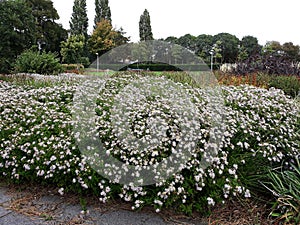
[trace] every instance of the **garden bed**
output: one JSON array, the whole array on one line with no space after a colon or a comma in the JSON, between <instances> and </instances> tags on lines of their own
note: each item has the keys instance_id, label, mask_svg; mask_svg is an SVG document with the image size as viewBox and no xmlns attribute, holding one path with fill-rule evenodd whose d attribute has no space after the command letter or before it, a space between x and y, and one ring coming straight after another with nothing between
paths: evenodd
<instances>
[{"instance_id":1,"label":"garden bed","mask_svg":"<svg viewBox=\"0 0 300 225\"><path fill-rule=\"evenodd\" d=\"M106 174L98 174L89 162L87 154L82 154L77 138L88 138L74 132L75 121L71 114L75 104L73 98L78 91L77 87L82 85L81 77L69 78L57 76L49 77L36 76L22 84L22 79L8 79L0 83L0 168L1 175L15 182L35 182L55 185L60 194L71 192L80 193L93 193L102 203L117 198L132 203L132 210L151 205L158 212L164 208L173 207L187 214L197 211L203 213L210 211L216 204L229 202L233 199L246 199L259 194L260 190L266 191L259 182L268 181L267 175L269 170L289 163L299 156L300 124L299 106L294 99L287 96L279 89L265 89L246 85L238 86L223 86L218 89L222 95L217 107L209 105L215 100L209 94L210 90L193 88L186 84L171 82L175 86L170 86L169 80L163 76L144 76L133 74L121 73L107 79L97 95L97 106L95 110L99 139L104 143L105 153L113 156L126 164L130 164L136 168L161 162L175 152L181 140L176 137L187 127L176 125L185 113L184 103L180 106L181 99L176 99L176 94L190 98L188 102L193 103L194 111L192 117L197 116L197 123L188 128L196 145L185 150L190 152L188 160L181 162L179 170L157 183L148 185L120 184L116 181L108 179ZM167 134L162 142L155 143L158 147L143 148L143 152L133 151L130 142L121 142L117 135L116 121L123 121L130 126L135 137L147 136L147 126L153 113L164 122L163 129ZM160 88L170 93L172 98L163 92L146 93L147 98L138 97L144 93L134 92L138 86L150 80L150 89ZM209 165L203 168L202 160L213 147L216 154L209 158ZM221 113L222 126L214 126L214 120L210 117ZM122 105L133 119L129 119L118 111ZM179 100L176 113L170 109ZM135 93L134 97L125 93ZM219 142L211 142L213 138ZM187 121L192 118L187 115ZM123 101L122 96L128 99Z\"/></svg>"}]
</instances>

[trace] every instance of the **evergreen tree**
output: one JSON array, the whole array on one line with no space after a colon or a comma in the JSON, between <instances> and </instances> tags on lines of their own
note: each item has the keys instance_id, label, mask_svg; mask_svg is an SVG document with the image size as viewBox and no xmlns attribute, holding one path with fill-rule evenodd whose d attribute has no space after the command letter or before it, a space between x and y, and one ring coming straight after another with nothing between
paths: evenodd
<instances>
[{"instance_id":1,"label":"evergreen tree","mask_svg":"<svg viewBox=\"0 0 300 225\"><path fill-rule=\"evenodd\" d=\"M240 47L243 48L245 52L246 52L248 57L252 55L256 54L261 51L262 45L261 47L258 43L258 39L255 37L251 36L247 35L249 36L244 36L240 42Z\"/></svg>"},{"instance_id":2,"label":"evergreen tree","mask_svg":"<svg viewBox=\"0 0 300 225\"><path fill-rule=\"evenodd\" d=\"M63 28L61 24L54 22L60 18L56 9L55 9L51 0L25 0L26 4L32 9L32 14L35 18L36 28L35 37L40 48L40 49L53 52L60 52L60 45L61 41L67 40L67 31Z\"/></svg>"},{"instance_id":3,"label":"evergreen tree","mask_svg":"<svg viewBox=\"0 0 300 225\"><path fill-rule=\"evenodd\" d=\"M88 35L87 32L88 28L88 24L87 9L86 0L74 0L73 11L70 23L70 31L71 35L80 35L80 34L84 35L87 40Z\"/></svg>"},{"instance_id":4,"label":"evergreen tree","mask_svg":"<svg viewBox=\"0 0 300 225\"><path fill-rule=\"evenodd\" d=\"M14 62L18 55L19 55L25 50L31 47L36 44L35 34L36 32L35 19L33 15L30 7L27 6L23 0L8 0L6 1L0 2L0 66L0 73L8 73L12 68Z\"/></svg>"},{"instance_id":5,"label":"evergreen tree","mask_svg":"<svg viewBox=\"0 0 300 225\"><path fill-rule=\"evenodd\" d=\"M96 29L97 25L97 23L101 21L103 19L107 20L111 22L111 11L110 9L108 0L95 0L95 9L96 13L94 21L95 25L94 24L94 29Z\"/></svg>"},{"instance_id":6,"label":"evergreen tree","mask_svg":"<svg viewBox=\"0 0 300 225\"><path fill-rule=\"evenodd\" d=\"M145 9L145 10L141 16L140 17L139 25L140 41L154 40L153 39L153 37L151 25L150 15L147 9Z\"/></svg>"}]
</instances>

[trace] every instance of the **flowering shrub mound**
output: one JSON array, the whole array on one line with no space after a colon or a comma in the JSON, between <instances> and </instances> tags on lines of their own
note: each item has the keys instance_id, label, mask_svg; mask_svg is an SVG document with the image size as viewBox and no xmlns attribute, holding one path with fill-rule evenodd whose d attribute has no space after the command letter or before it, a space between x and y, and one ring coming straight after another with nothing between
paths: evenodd
<instances>
[{"instance_id":1,"label":"flowering shrub mound","mask_svg":"<svg viewBox=\"0 0 300 225\"><path fill-rule=\"evenodd\" d=\"M31 50L26 50L18 56L14 65L14 68L15 72L33 73L48 74L58 74L62 72L63 70L62 66L59 61L58 56L59 55L49 52L50 53L43 52L41 53L37 51Z\"/></svg>"},{"instance_id":2,"label":"flowering shrub mound","mask_svg":"<svg viewBox=\"0 0 300 225\"><path fill-rule=\"evenodd\" d=\"M230 87L221 87L223 95L221 107L209 107L212 100L209 89L198 89L177 83L170 89L166 89L167 79L163 77L156 77L148 87L157 94L146 94L144 98L138 88L143 89L143 83L152 79L144 76L122 74L105 80L105 86L100 90L95 111L97 115L97 128L100 139L104 144L104 151L125 163L139 167L157 164L172 156L181 142L181 135L184 130L180 122L192 119L189 115L198 117L190 121L198 123L191 125L191 137L195 146L188 147L184 144L179 148L191 151L189 159L180 163L179 170L157 183L145 186L130 184L120 184L113 180L106 179L104 175L96 173L88 163L87 156L81 154L76 143L77 134L74 134L72 116L73 98L77 84L63 82L55 86L34 88L27 86L18 86L8 82L0 82L0 174L16 181L28 180L56 184L61 195L67 191L75 191L79 193L91 191L99 197L100 201L105 202L110 198L119 197L123 200L133 202L133 209L151 204L158 211L163 207L174 206L184 212L189 213L193 210L205 211L210 206L238 195L246 198L251 196L247 181L249 176L260 173L262 166L277 166L283 161L299 155L300 125L299 108L295 101L285 96L282 91L275 89L266 90L249 86ZM184 104L174 112L168 91L175 101L174 93L180 93L192 103L193 114L186 114ZM221 114L222 126L214 126L213 117ZM121 129L125 123L132 136ZM149 134L160 130L157 139ZM151 126L154 120L159 121L160 127ZM217 153L207 158L207 152L212 150ZM185 103L185 99L177 98L179 102ZM203 158L208 163L204 167ZM124 109L123 118L120 109ZM125 93L136 93L133 96ZM135 82L142 86L134 86ZM136 138L141 142L135 143ZM166 90L161 92L156 90Z\"/></svg>"}]
</instances>

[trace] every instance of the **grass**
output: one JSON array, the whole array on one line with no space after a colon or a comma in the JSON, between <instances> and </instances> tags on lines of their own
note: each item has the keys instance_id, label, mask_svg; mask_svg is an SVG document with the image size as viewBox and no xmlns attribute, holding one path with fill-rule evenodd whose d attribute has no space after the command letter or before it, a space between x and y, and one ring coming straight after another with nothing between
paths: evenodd
<instances>
[{"instance_id":1,"label":"grass","mask_svg":"<svg viewBox=\"0 0 300 225\"><path fill-rule=\"evenodd\" d=\"M300 184L300 160L296 157L294 160L283 166L279 168L271 169L268 174L269 182L266 182L265 185L268 190L273 193L274 197L276 197L276 200L273 205L272 210L271 216L278 218L287 222L293 222L296 224L300 224L300 188L299 190Z\"/></svg>"}]
</instances>

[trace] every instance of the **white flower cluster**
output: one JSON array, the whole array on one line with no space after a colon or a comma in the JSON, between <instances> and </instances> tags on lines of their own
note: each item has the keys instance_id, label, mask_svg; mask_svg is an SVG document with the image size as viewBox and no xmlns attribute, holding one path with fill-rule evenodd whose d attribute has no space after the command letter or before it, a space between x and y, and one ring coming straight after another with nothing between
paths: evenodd
<instances>
[{"instance_id":1,"label":"white flower cluster","mask_svg":"<svg viewBox=\"0 0 300 225\"><path fill-rule=\"evenodd\" d=\"M253 153L253 157L259 154L271 161L280 163L284 156L290 155L295 156L299 154L300 145L299 144L300 137L299 128L299 122L300 114L299 107L294 100L284 95L283 91L272 88L269 90L248 86L242 86L236 87L232 86L230 87L224 87L226 101L233 110L230 120L231 131L238 130L243 131L243 138L239 140L235 138L231 140L232 148L239 148Z\"/></svg>"},{"instance_id":2,"label":"white flower cluster","mask_svg":"<svg viewBox=\"0 0 300 225\"><path fill-rule=\"evenodd\" d=\"M118 78L112 79L106 83L106 87L100 95L98 100L99 104L98 110L102 113L99 117L100 136L105 137L109 136L110 140L105 142L105 147L109 150L108 154L112 154L128 164L148 166L149 165L154 165L173 153L177 152L176 148L181 143L184 132L185 144L181 146L181 151L188 151L193 145L194 140L199 138L200 123L198 123L201 114L196 110L192 113L193 107L188 108L186 105L192 102L186 102L182 93L183 86L171 86L167 80L162 78L158 78L151 80L148 78L142 78L135 82L137 77L130 77L126 76L126 80ZM117 89L122 93L114 93ZM189 129L188 133L183 129ZM174 101L179 100L176 105ZM198 120L191 118L191 115Z\"/></svg>"},{"instance_id":3,"label":"white flower cluster","mask_svg":"<svg viewBox=\"0 0 300 225\"><path fill-rule=\"evenodd\" d=\"M231 72L235 69L237 68L237 64L233 64L225 63L226 64L222 64L220 68L221 71L225 73L227 72Z\"/></svg>"},{"instance_id":4,"label":"white flower cluster","mask_svg":"<svg viewBox=\"0 0 300 225\"><path fill-rule=\"evenodd\" d=\"M299 110L292 100L285 96L282 91L273 89L267 90L249 86L233 87L221 87L224 94L226 108L222 111L224 119L223 129L211 131L211 111L206 109L207 103L212 100L207 96L207 90L188 90L195 105L199 110L198 118L199 126L195 130L199 141L191 153L193 157L188 161L181 165L182 171L189 170L192 176L196 191L200 192L205 188L208 178L214 185L221 175L228 175L223 191L223 196L226 200L230 195L236 196L244 194L245 198L251 196L250 191L240 184L233 184L238 181L239 165L246 164L246 159L242 158L238 163L231 164L230 153L236 150L242 153L252 153L252 157L260 156L275 162L280 162L285 156L298 154L299 150L299 129ZM168 150L173 149L178 143L177 137L181 134L178 123L180 119L175 112L168 111L171 107L167 99L162 98L163 94L158 97L154 96L150 99L139 97L139 90L126 88L128 84L133 82L133 76L124 76L109 80L99 98L98 110L101 112L99 122L100 136L110 138L105 143L108 153L129 164L139 165L143 166L159 162L164 157L169 157ZM183 204L188 197L187 191L183 188L186 178L178 172L170 183L160 182L156 183L156 187L164 187L164 190L158 192L154 203L159 209L162 202L166 202L171 195L180 195ZM161 131L161 138L166 141L164 145L156 139L149 139L151 145L144 145L138 146L139 141L132 141L137 137L146 139L153 129L151 125L151 117L155 113L157 121L161 121L161 130L156 130L156 134ZM207 169L203 170L203 158L209 159L206 155L210 148L214 148L218 154L210 159L210 165ZM118 112L113 108L116 101L116 96L121 92L127 96L120 101L123 106L118 105L123 111ZM218 145L209 142L209 138L214 138L221 140ZM126 137L121 140L116 134L126 132ZM123 194L124 200L133 200L131 195ZM124 119L128 127L122 131ZM149 84L149 89L153 88ZM168 132L168 136L163 135ZM208 202L213 204L213 200Z\"/></svg>"},{"instance_id":5,"label":"white flower cluster","mask_svg":"<svg viewBox=\"0 0 300 225\"><path fill-rule=\"evenodd\" d=\"M300 144L299 123L300 119L299 108L295 102L284 95L282 91L274 89L268 90L247 86L233 87L221 87L224 94L224 109L206 107L215 99L210 98L206 89L192 89L183 85L178 85L179 89L167 90L165 78L159 78L157 82L149 85L149 91L143 98L137 85L130 85L136 80L146 82L145 77L127 75L112 78L106 82L105 88L100 91L96 110L98 117L96 128L105 148L105 154L112 155L126 164L142 168L158 164L167 158L172 162L177 160L182 151L191 151L188 159L179 161L179 171L150 186L120 185L112 181L108 181L90 167L87 157L81 155L74 140L81 135L72 132L73 123L71 113L72 101L75 85L62 85L33 89L0 81L0 174L14 179L29 178L52 181L59 184L58 194L63 194L72 186L83 190L90 189L97 190L100 201L106 202L112 194L134 203L133 210L147 204L154 204L157 212L166 204L176 201L186 205L205 193L204 200L207 204L213 206L220 197L225 200L232 196L239 195L249 198L252 194L239 181L239 169L248 163L249 157L262 157L271 162L276 163L291 155L299 155ZM186 91L194 107L191 115L183 106L188 102L178 96L181 107L174 109L167 94L158 90L170 91L172 100L176 97L173 93L181 93L180 89ZM222 127L212 125L217 114L222 114ZM223 186L219 197L214 195L221 182ZM231 158L237 151L240 158ZM140 177L138 169L134 177ZM166 174L169 168L165 168Z\"/></svg>"},{"instance_id":6,"label":"white flower cluster","mask_svg":"<svg viewBox=\"0 0 300 225\"><path fill-rule=\"evenodd\" d=\"M12 179L21 179L19 178L34 179L51 180L57 183L66 183L60 180L68 176L75 186L77 184L83 187L87 187L80 175L89 171L88 165L84 165L72 138L72 122L70 114L70 110L72 102L74 87L65 85L41 88L24 87L1 81L0 86L0 169L1 175L10 177ZM61 187L58 191L62 195L65 189Z\"/></svg>"}]
</instances>

